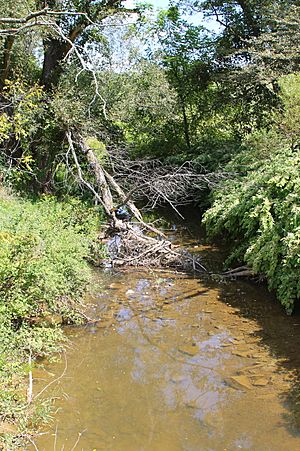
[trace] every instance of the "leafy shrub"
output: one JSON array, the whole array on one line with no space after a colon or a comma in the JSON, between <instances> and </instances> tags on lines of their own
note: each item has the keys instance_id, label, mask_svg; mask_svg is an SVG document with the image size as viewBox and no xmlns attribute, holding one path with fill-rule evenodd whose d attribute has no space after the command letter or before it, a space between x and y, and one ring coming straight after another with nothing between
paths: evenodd
<instances>
[{"instance_id":1,"label":"leafy shrub","mask_svg":"<svg viewBox=\"0 0 300 451\"><path fill-rule=\"evenodd\" d=\"M56 316L62 319L59 321L79 321L80 317L77 311L78 301L90 279L90 270L87 262L90 246L95 234L98 219L94 210L86 207L75 200L59 203L50 197L37 202L24 201L0 193L0 386L0 412L5 421L18 421L20 433L26 426L28 407L24 390L24 377L29 370L28 365L29 355L33 360L38 356L45 356L59 350L63 337L60 327L50 320ZM31 408L30 422L35 408Z\"/></svg>"},{"instance_id":2,"label":"leafy shrub","mask_svg":"<svg viewBox=\"0 0 300 451\"><path fill-rule=\"evenodd\" d=\"M80 294L88 279L88 269L84 259L88 256L89 248L89 241L87 233L90 226L89 222L90 218L76 217L74 205L66 204L59 204L51 200L36 203L4 201L0 202L0 219L1 223L0 236L1 245L0 254L0 293L2 301L0 309L15 319L34 316L47 309L54 311L61 308L60 300L62 296L74 299ZM93 218L91 222L95 227Z\"/></svg>"},{"instance_id":3,"label":"leafy shrub","mask_svg":"<svg viewBox=\"0 0 300 451\"><path fill-rule=\"evenodd\" d=\"M205 214L204 221L210 234L225 234L230 237L232 243L232 252L229 258L229 262L235 259L243 261L256 271L265 275L270 288L275 290L279 299L289 314L293 311L295 301L300 299L300 150L293 131L298 125L300 117L298 113L298 121L294 119L295 126L292 131L292 121L288 120L292 110L296 116L300 99L300 76L288 76L281 79L283 112L277 115L274 127L270 130L253 133L244 143L244 150L227 165L227 170L237 174L234 178L221 184L213 195L213 205ZM292 79L291 89L296 100L291 103L288 85Z\"/></svg>"}]
</instances>

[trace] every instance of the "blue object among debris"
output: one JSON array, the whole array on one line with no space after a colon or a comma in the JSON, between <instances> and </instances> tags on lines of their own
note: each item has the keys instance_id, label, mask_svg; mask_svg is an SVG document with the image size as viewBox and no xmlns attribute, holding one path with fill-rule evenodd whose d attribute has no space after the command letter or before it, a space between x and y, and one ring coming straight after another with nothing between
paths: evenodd
<instances>
[{"instance_id":1,"label":"blue object among debris","mask_svg":"<svg viewBox=\"0 0 300 451\"><path fill-rule=\"evenodd\" d=\"M131 215L125 205L120 207L119 206L115 212L117 219L124 220L129 220L131 219Z\"/></svg>"}]
</instances>

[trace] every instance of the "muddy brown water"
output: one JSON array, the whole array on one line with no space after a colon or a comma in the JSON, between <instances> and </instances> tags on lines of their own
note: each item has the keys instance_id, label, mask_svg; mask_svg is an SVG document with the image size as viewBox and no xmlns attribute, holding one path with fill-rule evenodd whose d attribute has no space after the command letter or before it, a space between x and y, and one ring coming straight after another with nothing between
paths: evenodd
<instances>
[{"instance_id":1,"label":"muddy brown water","mask_svg":"<svg viewBox=\"0 0 300 451\"><path fill-rule=\"evenodd\" d=\"M65 358L59 363L47 366L44 372L36 371L34 383L36 393L53 380L46 394L55 397L55 412L52 423L35 441L37 450L174 451L223 451L244 450L267 451L300 450L300 378L300 316L287 317L264 287L250 283L233 281L222 283L182 273L133 269L129 271L95 271L94 292L88 298L93 315L102 319L97 323L79 328L66 329L70 342ZM220 250L197 239L192 239L183 231L181 242L203 255L204 263L216 267L222 258Z\"/></svg>"}]
</instances>

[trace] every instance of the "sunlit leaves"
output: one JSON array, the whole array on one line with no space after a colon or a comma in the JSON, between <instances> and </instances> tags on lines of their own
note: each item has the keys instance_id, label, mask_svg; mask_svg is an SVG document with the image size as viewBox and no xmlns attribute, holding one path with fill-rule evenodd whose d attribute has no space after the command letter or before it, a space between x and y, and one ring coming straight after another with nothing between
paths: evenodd
<instances>
[{"instance_id":1,"label":"sunlit leaves","mask_svg":"<svg viewBox=\"0 0 300 451\"><path fill-rule=\"evenodd\" d=\"M300 258L300 158L298 126L300 117L297 105L297 97L300 85L298 76L291 76L281 79L283 111L277 114L273 130L257 132L245 141L245 150L227 166L228 170L241 172L239 176L221 185L214 195L214 204L204 217L210 233L226 233L234 243L232 257L244 261L256 271L266 276L271 289L275 289L279 299L289 314L293 309L294 303L300 299L300 286L299 282Z\"/></svg>"}]
</instances>

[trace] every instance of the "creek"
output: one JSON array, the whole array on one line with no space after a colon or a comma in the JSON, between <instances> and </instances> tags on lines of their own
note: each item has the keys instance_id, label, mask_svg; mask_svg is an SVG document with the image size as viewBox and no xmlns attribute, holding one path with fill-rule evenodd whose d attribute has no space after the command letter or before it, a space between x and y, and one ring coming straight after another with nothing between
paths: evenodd
<instances>
[{"instance_id":1,"label":"creek","mask_svg":"<svg viewBox=\"0 0 300 451\"><path fill-rule=\"evenodd\" d=\"M49 364L43 372L37 370L33 377L36 393L56 378L60 378L47 389L47 396L55 397L55 412L52 424L35 441L37 449L41 451L59 450L152 451L227 451L244 450L267 451L300 450L300 378L300 319L298 315L288 317L263 286L245 281L228 281L224 283L175 271L130 269L121 271L95 270L93 291L88 298L90 314L102 318L99 322L81 327L67 327L66 332L70 340L65 359L55 364ZM203 236L197 237L191 224L179 228L172 238L188 249L201 254L205 264L210 270L219 268L224 255L217 246L207 244Z\"/></svg>"}]
</instances>

